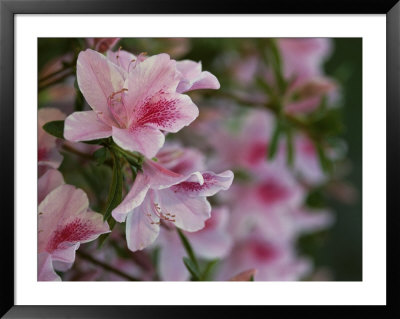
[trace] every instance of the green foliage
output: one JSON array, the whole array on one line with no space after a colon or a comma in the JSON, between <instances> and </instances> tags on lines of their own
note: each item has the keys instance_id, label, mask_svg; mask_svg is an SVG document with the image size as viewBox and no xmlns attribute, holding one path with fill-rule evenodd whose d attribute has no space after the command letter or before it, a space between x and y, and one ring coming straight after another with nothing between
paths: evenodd
<instances>
[{"instance_id":1,"label":"green foliage","mask_svg":"<svg viewBox=\"0 0 400 319\"><path fill-rule=\"evenodd\" d=\"M107 198L106 208L104 212L104 220L107 221L110 219L112 210L119 205L122 199L123 176L119 157L112 153L113 163L113 172L112 179L109 191L108 200Z\"/></svg>"},{"instance_id":2,"label":"green foliage","mask_svg":"<svg viewBox=\"0 0 400 319\"><path fill-rule=\"evenodd\" d=\"M64 129L64 121L62 120L59 120L55 121L47 122L47 123L43 125L43 129L49 134L61 139L64 139L64 133L63 135Z\"/></svg>"}]
</instances>

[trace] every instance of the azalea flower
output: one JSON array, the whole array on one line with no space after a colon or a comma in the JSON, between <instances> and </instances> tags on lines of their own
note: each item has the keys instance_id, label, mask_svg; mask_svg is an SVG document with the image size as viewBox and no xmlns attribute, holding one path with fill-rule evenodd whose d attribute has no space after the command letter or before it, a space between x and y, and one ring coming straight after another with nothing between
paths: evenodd
<instances>
[{"instance_id":1,"label":"azalea flower","mask_svg":"<svg viewBox=\"0 0 400 319\"><path fill-rule=\"evenodd\" d=\"M109 232L109 228L107 223L103 221L103 216L88 209L89 203L87 196L82 190L78 189L71 185L61 184L49 193L40 203L38 209L38 281L51 280L61 280L54 272L54 268L61 271L65 271L71 267L75 259L75 252L79 247L80 243L84 243L94 240L101 234Z\"/></svg>"},{"instance_id":2,"label":"azalea flower","mask_svg":"<svg viewBox=\"0 0 400 319\"><path fill-rule=\"evenodd\" d=\"M63 120L66 115L57 109L53 108L43 108L38 110L38 162L39 176L41 176L47 169L52 168L57 169L60 165L64 157L59 153L57 145L57 138L49 134L42 129L43 125L50 121Z\"/></svg>"},{"instance_id":3,"label":"azalea flower","mask_svg":"<svg viewBox=\"0 0 400 319\"><path fill-rule=\"evenodd\" d=\"M202 82L202 77L195 72L195 78L190 80L184 78L179 70L177 63L166 54L161 54L146 58L142 57L138 59L126 52L113 53L108 58L93 50L87 50L80 53L77 62L77 78L80 89L93 111L75 112L66 119L64 133L65 138L75 142L110 137L121 147L130 151L138 151L150 158L154 156L164 143L165 137L161 131L175 133L192 122L198 115L198 109L187 95L180 94L177 89L181 81L189 81L194 89L196 80ZM200 83L198 87L205 86Z\"/></svg>"},{"instance_id":4,"label":"azalea flower","mask_svg":"<svg viewBox=\"0 0 400 319\"><path fill-rule=\"evenodd\" d=\"M128 248L133 251L141 250L154 242L159 233L161 222L172 222L177 227L190 232L198 231L203 228L211 213L211 207L206 197L211 196L222 190L228 189L233 181L233 172L225 171L219 174L207 171L201 173L197 171L184 174L174 172L151 160L145 160L142 167L143 173L138 173L131 189L120 205L113 210L112 215L117 222L126 222L126 233Z\"/></svg>"},{"instance_id":5,"label":"azalea flower","mask_svg":"<svg viewBox=\"0 0 400 319\"><path fill-rule=\"evenodd\" d=\"M220 259L226 257L229 253L232 247L233 243L231 236L227 230L229 216L229 212L225 206L220 208L213 208L210 218L206 220L204 228L196 232L184 232L192 247L198 257L209 260L217 258ZM161 247L159 269L161 279L169 281L180 281L189 279L189 273L183 263L183 258L187 254L176 231L175 227L168 228L163 227L157 240L155 245Z\"/></svg>"}]
</instances>

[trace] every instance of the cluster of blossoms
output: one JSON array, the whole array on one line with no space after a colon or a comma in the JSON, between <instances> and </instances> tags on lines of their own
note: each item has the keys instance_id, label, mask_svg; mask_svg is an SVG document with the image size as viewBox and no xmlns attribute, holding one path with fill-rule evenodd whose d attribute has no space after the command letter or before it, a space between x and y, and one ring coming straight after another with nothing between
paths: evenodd
<instances>
[{"instance_id":1,"label":"cluster of blossoms","mask_svg":"<svg viewBox=\"0 0 400 319\"><path fill-rule=\"evenodd\" d=\"M209 107L199 109L187 92L203 89L220 89L220 83L214 75L202 69L201 63L188 60L176 61L165 53L149 56L142 53L136 56L122 49L112 50L118 39L86 39L87 48L76 57L76 79L79 90L87 103L85 110L64 113L54 108L41 108L38 115L38 280L60 280L60 271L64 280L189 280L208 280L213 263L219 261L212 277L216 280L299 280L312 272L312 261L298 254L295 243L302 234L318 231L332 225L332 213L327 210L314 210L307 206L305 198L309 189L324 183L329 178L321 165L316 143L307 132L297 130L279 139L275 135L280 123L275 109L252 108L244 111L239 102L251 105L272 105L278 101L281 108L277 113L300 117L316 111L325 100L334 101L337 97L337 85L322 73L322 64L331 50L328 39L281 39L276 42L282 60L281 76L286 86L278 95L254 88L258 78L269 88L280 88L280 83L273 68L265 63L257 52L244 57L223 57L229 64L229 71L237 86L234 102L222 96ZM117 196L101 201L100 210L106 205L106 213L100 214L89 209L89 198L83 190L65 183L60 166L63 161L60 151L71 151L93 160L93 153L103 149L108 152L101 164L112 166L113 174L110 190L121 188L119 201ZM63 121L63 139L54 137L43 130L43 125L53 121ZM82 247L82 263L75 263L75 254L81 243L93 241L101 235L105 245L89 244ZM97 264L106 263L117 272L100 271ZM97 261L95 267L85 260L86 253ZM272 148L276 149L273 158L266 158ZM294 153L292 163L288 166L289 153ZM335 151L331 149L328 156L335 157ZM199 274L199 269L204 266L207 270Z\"/></svg>"}]
</instances>

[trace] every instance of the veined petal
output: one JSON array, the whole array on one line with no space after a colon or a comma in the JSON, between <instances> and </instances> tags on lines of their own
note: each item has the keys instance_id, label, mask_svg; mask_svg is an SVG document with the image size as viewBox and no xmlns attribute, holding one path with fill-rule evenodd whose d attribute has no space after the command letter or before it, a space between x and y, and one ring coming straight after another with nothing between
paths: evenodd
<instances>
[{"instance_id":1,"label":"veined petal","mask_svg":"<svg viewBox=\"0 0 400 319\"><path fill-rule=\"evenodd\" d=\"M176 69L176 62L170 59L169 54L158 54L150 57L140 63L132 70L131 70L125 83L125 86L128 90L124 96L124 103L130 111L132 116L136 112L136 108L144 104L155 96L161 92L167 93L167 92L171 93L175 92L179 81L179 74Z\"/></svg>"},{"instance_id":2,"label":"veined petal","mask_svg":"<svg viewBox=\"0 0 400 319\"><path fill-rule=\"evenodd\" d=\"M75 112L68 116L65 121L64 132L64 137L68 140L75 142L91 140L109 137L112 133L112 128L99 119L95 111L84 111L82 112Z\"/></svg>"},{"instance_id":3,"label":"veined petal","mask_svg":"<svg viewBox=\"0 0 400 319\"><path fill-rule=\"evenodd\" d=\"M37 277L38 275L37 280L40 281L61 281L61 279L55 272L53 268L52 262L51 255L45 252L38 254Z\"/></svg>"},{"instance_id":4,"label":"veined petal","mask_svg":"<svg viewBox=\"0 0 400 319\"><path fill-rule=\"evenodd\" d=\"M174 224L181 229L192 232L197 231L203 228L207 219L211 217L211 206L205 197L189 197L186 193L176 192L170 188L166 189L158 190L156 199L161 210L164 215L168 214L175 220Z\"/></svg>"},{"instance_id":5,"label":"veined petal","mask_svg":"<svg viewBox=\"0 0 400 319\"><path fill-rule=\"evenodd\" d=\"M121 203L112 211L112 215L115 220L119 222L124 222L128 213L132 212L135 208L142 204L145 197L150 186L149 178L143 174L139 173L136 177L135 181L132 187L129 192Z\"/></svg>"},{"instance_id":6,"label":"veined petal","mask_svg":"<svg viewBox=\"0 0 400 319\"><path fill-rule=\"evenodd\" d=\"M197 106L193 103L189 96L176 93L171 93L159 92L143 101L143 103L137 105L130 123L133 127L146 125L169 132L177 132L184 127L188 125L196 119L199 113Z\"/></svg>"},{"instance_id":7,"label":"veined petal","mask_svg":"<svg viewBox=\"0 0 400 319\"><path fill-rule=\"evenodd\" d=\"M155 156L158 151L163 145L165 140L165 136L157 129L150 127L144 126L140 126L132 129L121 129L117 127L112 127L112 136L114 141L122 148L131 151L137 151L141 153L150 158Z\"/></svg>"},{"instance_id":8,"label":"veined petal","mask_svg":"<svg viewBox=\"0 0 400 319\"><path fill-rule=\"evenodd\" d=\"M155 213L155 209L154 204L151 199L151 194L148 194L143 202L140 206L133 210L133 212L128 215L126 222L126 235L128 248L133 251L141 250L153 243L157 237L159 233L160 228L159 223L159 219Z\"/></svg>"},{"instance_id":9,"label":"veined petal","mask_svg":"<svg viewBox=\"0 0 400 319\"><path fill-rule=\"evenodd\" d=\"M111 62L103 55L93 50L88 49L79 54L77 62L77 79L79 87L86 100L93 110L100 112L109 119L112 120L112 115L108 108L108 99L110 95L121 90L124 85L123 71Z\"/></svg>"},{"instance_id":10,"label":"veined petal","mask_svg":"<svg viewBox=\"0 0 400 319\"><path fill-rule=\"evenodd\" d=\"M46 197L48 193L57 187L65 183L62 175L59 171L54 169L50 169L43 175L38 179L38 204Z\"/></svg>"},{"instance_id":11,"label":"veined petal","mask_svg":"<svg viewBox=\"0 0 400 319\"><path fill-rule=\"evenodd\" d=\"M87 195L81 190L69 185L61 185L51 192L46 197L40 204L38 210L38 252L46 251L52 253L57 250L67 249L73 244L90 241L96 238L101 234L109 231L108 224L104 222L101 214L95 213L87 210L89 205Z\"/></svg>"},{"instance_id":12,"label":"veined petal","mask_svg":"<svg viewBox=\"0 0 400 319\"><path fill-rule=\"evenodd\" d=\"M218 174L211 172L206 172L202 173L204 184L200 184L196 182L189 181L185 181L179 184L172 186L173 191L176 192L184 193L188 196L212 196L221 190L227 190L231 185L234 177L232 171L228 170Z\"/></svg>"}]
</instances>

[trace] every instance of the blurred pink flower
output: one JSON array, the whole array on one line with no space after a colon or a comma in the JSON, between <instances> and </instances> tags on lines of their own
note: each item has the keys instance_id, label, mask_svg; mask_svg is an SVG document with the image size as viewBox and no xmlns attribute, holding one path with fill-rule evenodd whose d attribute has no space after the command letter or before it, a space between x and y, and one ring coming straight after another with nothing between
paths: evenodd
<instances>
[{"instance_id":1,"label":"blurred pink flower","mask_svg":"<svg viewBox=\"0 0 400 319\"><path fill-rule=\"evenodd\" d=\"M228 189L233 181L233 173L228 171L218 174L208 171L202 172L194 171L184 174L180 174L167 169L163 166L151 160L145 160L142 167L143 173L139 173L131 189L119 206L113 210L112 215L118 222L126 221L126 235L129 249L133 251L140 250L154 242L158 235L161 221L173 222L177 227L190 232L197 231L203 228L206 220L210 217L211 207L206 197L211 196L222 190Z\"/></svg>"},{"instance_id":2,"label":"blurred pink flower","mask_svg":"<svg viewBox=\"0 0 400 319\"><path fill-rule=\"evenodd\" d=\"M196 232L184 232L192 247L198 257L206 259L223 258L229 254L233 244L232 239L226 228L228 223L229 213L227 209L223 208L213 208L210 218L206 220L204 228ZM189 273L183 263L183 258L187 255L174 226L169 229L165 228L161 228L160 235L154 245L161 247L159 268L161 280L170 281L180 281L189 279Z\"/></svg>"},{"instance_id":3,"label":"blurred pink flower","mask_svg":"<svg viewBox=\"0 0 400 319\"><path fill-rule=\"evenodd\" d=\"M303 82L313 77L322 75L323 73L322 65L331 53L332 46L331 39L327 38L283 38L278 40L278 47L279 47L283 62L284 76L289 79L290 78L295 77L297 81Z\"/></svg>"},{"instance_id":4,"label":"blurred pink flower","mask_svg":"<svg viewBox=\"0 0 400 319\"><path fill-rule=\"evenodd\" d=\"M253 234L245 240L240 242L232 249L232 253L224 260L218 271L217 280L226 280L244 271L251 269L256 269L254 277L255 281L294 281L300 279L311 271L311 262L305 259L297 257L292 245L285 243L270 242Z\"/></svg>"},{"instance_id":5,"label":"blurred pink flower","mask_svg":"<svg viewBox=\"0 0 400 319\"><path fill-rule=\"evenodd\" d=\"M52 168L57 169L60 165L64 157L59 153L57 145L57 138L49 134L42 129L43 125L51 121L62 120L65 118L65 114L57 109L53 108L43 108L38 110L38 164L39 176L45 173L47 169Z\"/></svg>"},{"instance_id":6,"label":"blurred pink flower","mask_svg":"<svg viewBox=\"0 0 400 319\"><path fill-rule=\"evenodd\" d=\"M75 252L79 247L80 243L84 243L94 240L101 234L109 232L109 228L107 223L103 221L102 215L88 210L89 204L86 194L81 190L77 189L73 186L64 184L51 191L40 203L38 209L38 281L53 279L57 279L54 275L53 267L59 270L64 271L71 267L75 259Z\"/></svg>"}]
</instances>

